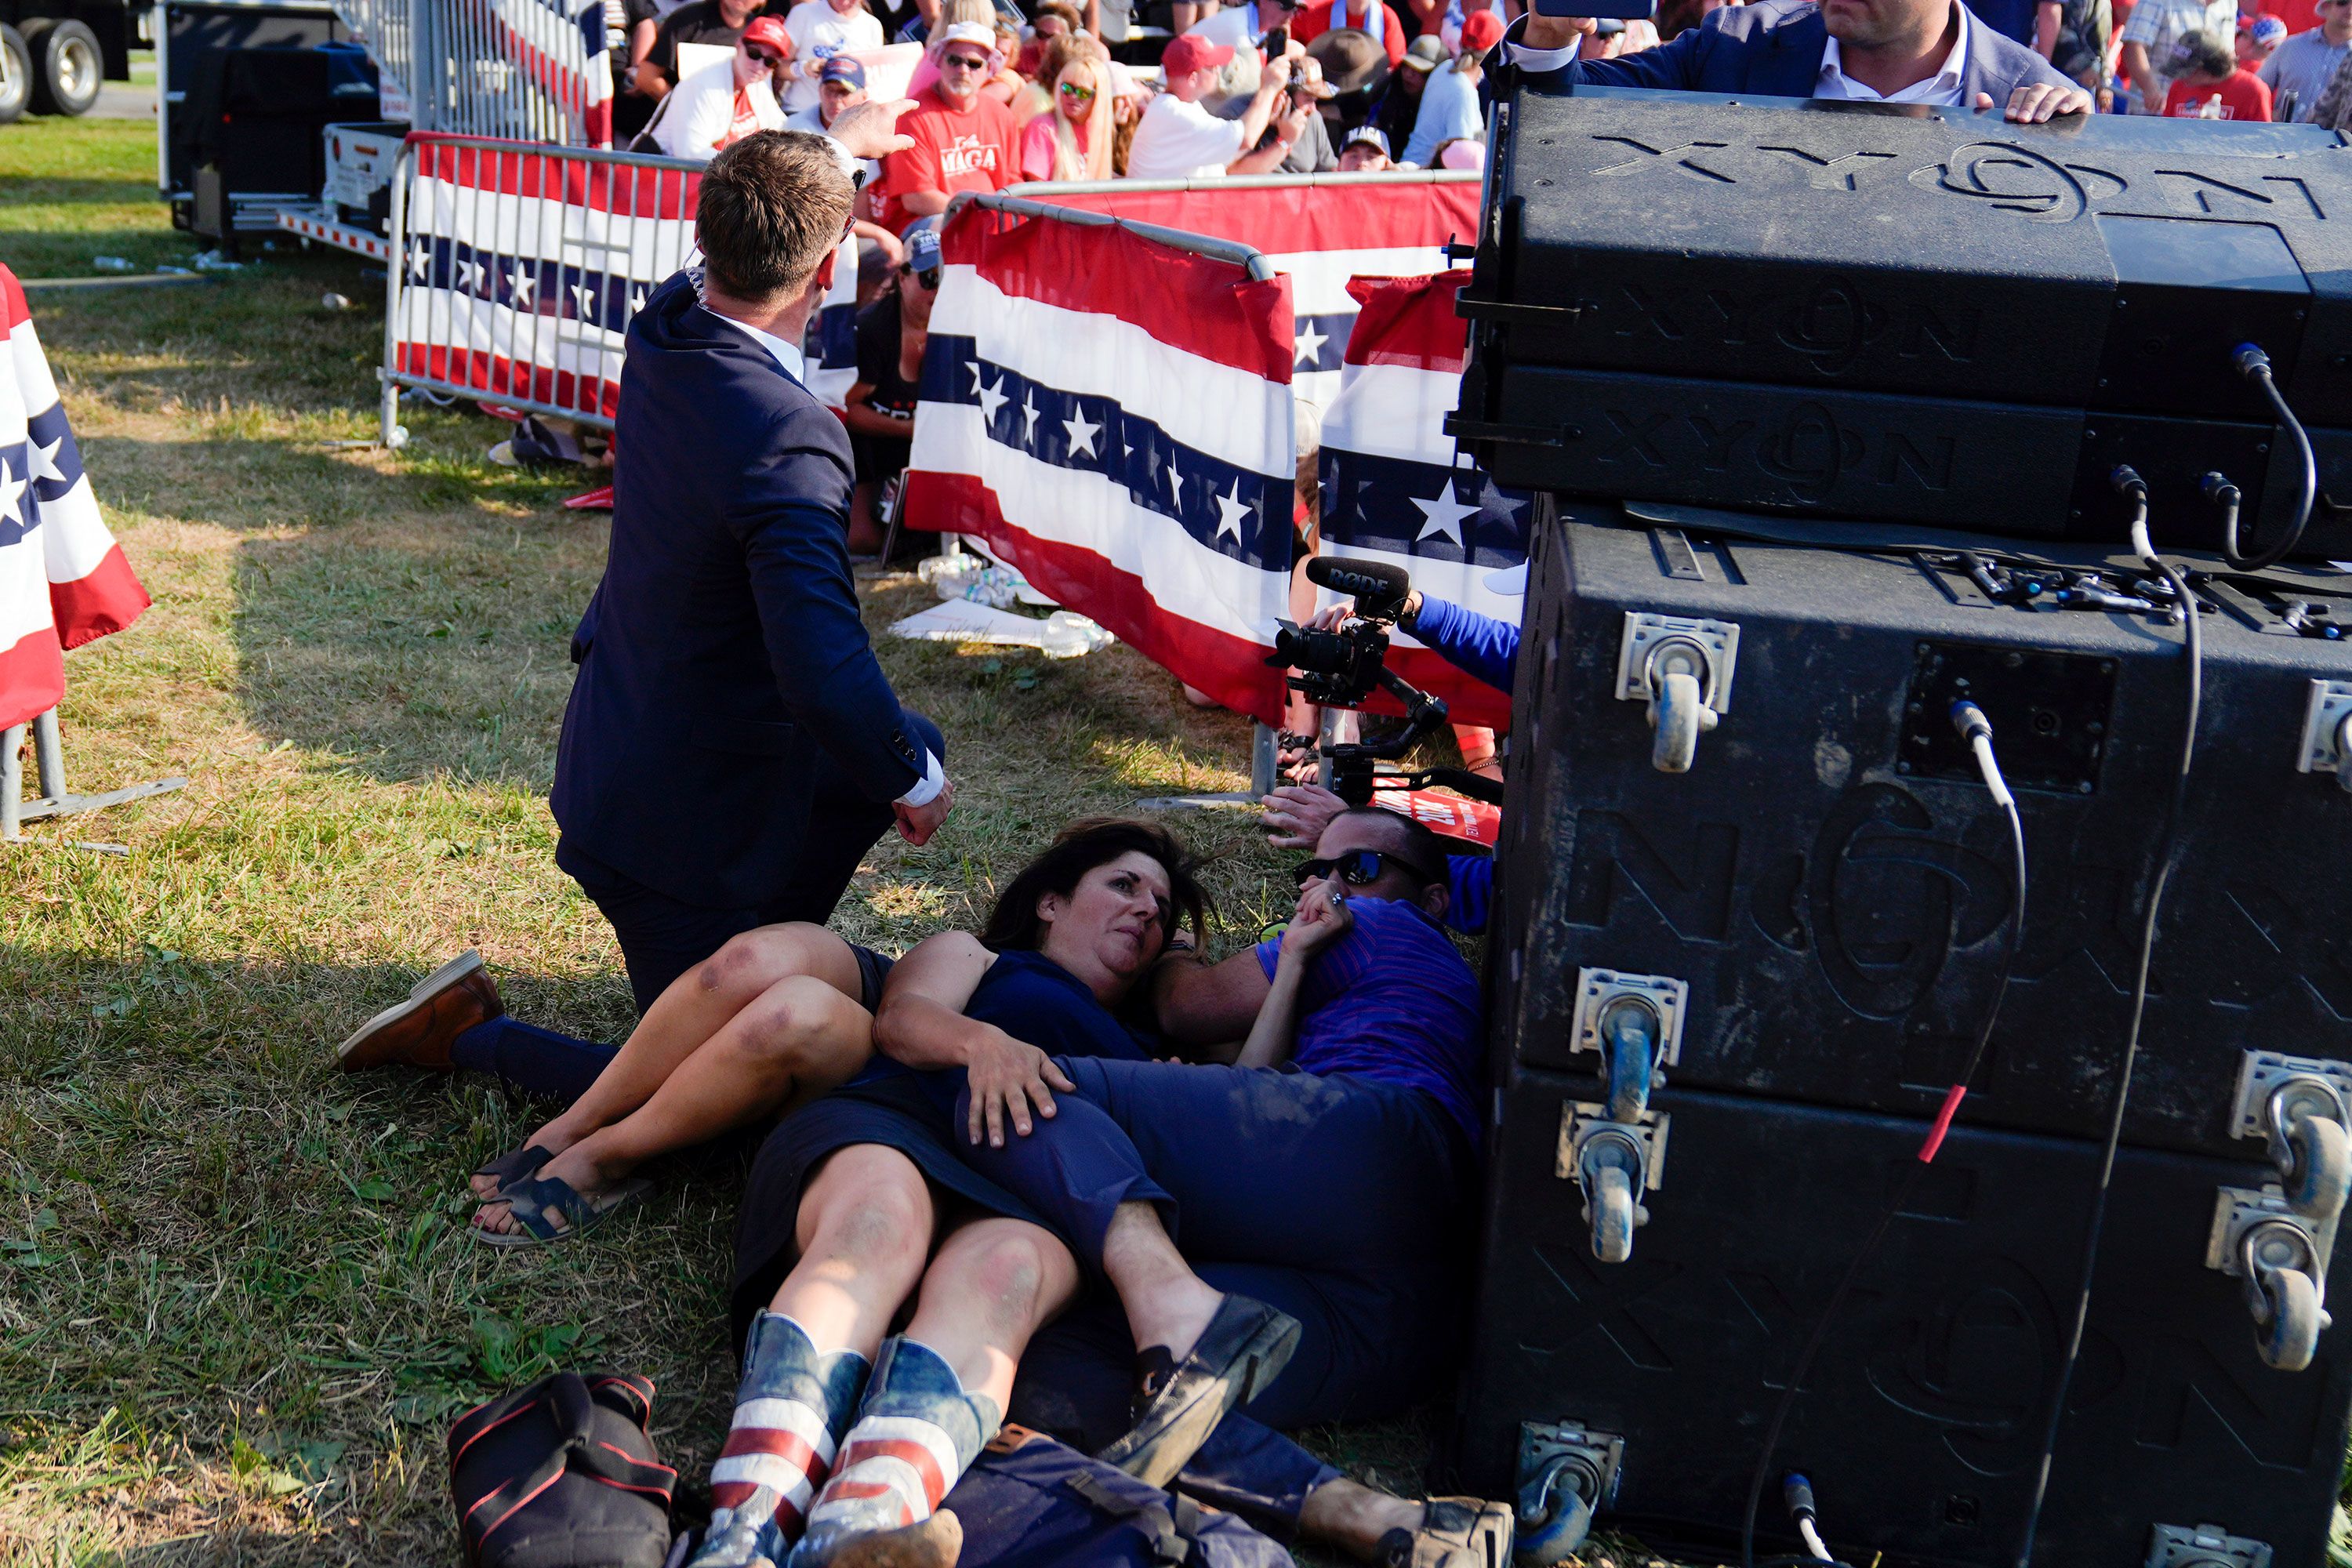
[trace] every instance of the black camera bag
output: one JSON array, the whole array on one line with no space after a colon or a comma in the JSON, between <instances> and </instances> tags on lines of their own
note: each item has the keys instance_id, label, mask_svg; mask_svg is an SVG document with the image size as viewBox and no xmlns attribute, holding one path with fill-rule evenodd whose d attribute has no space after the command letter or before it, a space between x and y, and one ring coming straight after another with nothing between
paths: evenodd
<instances>
[{"instance_id":1,"label":"black camera bag","mask_svg":"<svg viewBox=\"0 0 2352 1568\"><path fill-rule=\"evenodd\" d=\"M647 1426L655 1385L645 1378L606 1372L561 1373L469 1412L454 1422L448 1437L452 1491L467 1568L662 1568L670 1544L669 1507L677 1472L657 1461Z\"/></svg>"}]
</instances>

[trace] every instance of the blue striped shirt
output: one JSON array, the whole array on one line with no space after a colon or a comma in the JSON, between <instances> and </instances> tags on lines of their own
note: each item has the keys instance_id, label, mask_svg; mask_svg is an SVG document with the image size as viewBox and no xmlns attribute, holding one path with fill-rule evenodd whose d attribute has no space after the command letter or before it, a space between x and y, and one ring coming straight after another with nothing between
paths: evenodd
<instances>
[{"instance_id":1,"label":"blue striped shirt","mask_svg":"<svg viewBox=\"0 0 2352 1568\"><path fill-rule=\"evenodd\" d=\"M1412 904L1354 896L1349 901L1354 928L1310 963L1302 985L1294 1063L1298 1070L1323 1076L1340 1075L1428 1092L1461 1124L1475 1147L1481 1139L1476 1094L1482 1075L1482 1009L1478 980L1441 928ZM1269 979L1275 973L1281 937L1259 943L1256 955Z\"/></svg>"}]
</instances>

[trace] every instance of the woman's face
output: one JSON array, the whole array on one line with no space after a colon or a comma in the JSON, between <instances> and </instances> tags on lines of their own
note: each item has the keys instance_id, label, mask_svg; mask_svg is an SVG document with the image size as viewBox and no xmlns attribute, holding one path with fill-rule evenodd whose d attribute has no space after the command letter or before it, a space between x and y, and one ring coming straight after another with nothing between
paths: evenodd
<instances>
[{"instance_id":1,"label":"woman's face","mask_svg":"<svg viewBox=\"0 0 2352 1568\"><path fill-rule=\"evenodd\" d=\"M1063 116L1074 123L1086 123L1094 110L1098 98L1098 88L1090 67L1081 62L1074 61L1065 66L1055 83L1056 102Z\"/></svg>"},{"instance_id":2,"label":"woman's face","mask_svg":"<svg viewBox=\"0 0 2352 1568\"><path fill-rule=\"evenodd\" d=\"M1131 851L1086 872L1069 895L1048 893L1040 898L1036 913L1049 927L1041 946L1046 956L1084 977L1090 968L1123 980L1133 979L1158 960L1164 946L1171 910L1167 871L1156 859L1139 851Z\"/></svg>"}]
</instances>

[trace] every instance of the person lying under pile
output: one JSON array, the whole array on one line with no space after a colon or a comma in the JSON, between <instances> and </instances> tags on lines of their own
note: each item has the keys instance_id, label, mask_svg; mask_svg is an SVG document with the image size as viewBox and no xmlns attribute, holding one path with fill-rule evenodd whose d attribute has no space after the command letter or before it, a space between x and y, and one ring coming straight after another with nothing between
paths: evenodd
<instances>
[{"instance_id":1,"label":"person lying under pile","mask_svg":"<svg viewBox=\"0 0 2352 1568\"><path fill-rule=\"evenodd\" d=\"M1206 904L1182 845L1155 825L1100 819L1076 824L1008 885L982 931L935 934L891 967L872 1016L852 1000L878 957L810 925L748 932L670 987L587 1095L477 1178L486 1232L557 1237L610 1211L646 1158L781 1116L760 1151L741 1210L733 1307L744 1369L736 1420L712 1474L715 1513L701 1567L952 1563L957 1531L940 1501L1007 1415L1282 1535L1323 1540L1372 1562L1425 1568L1482 1568L1508 1553L1509 1510L1470 1499L1402 1500L1349 1482L1274 1429L1393 1415L1433 1392L1455 1345L1478 1131L1480 1008L1476 980L1439 926L1447 896L1444 849L1420 824L1369 807L1334 817L1303 867L1295 918L1280 935L1214 964L1197 952Z\"/></svg>"}]
</instances>

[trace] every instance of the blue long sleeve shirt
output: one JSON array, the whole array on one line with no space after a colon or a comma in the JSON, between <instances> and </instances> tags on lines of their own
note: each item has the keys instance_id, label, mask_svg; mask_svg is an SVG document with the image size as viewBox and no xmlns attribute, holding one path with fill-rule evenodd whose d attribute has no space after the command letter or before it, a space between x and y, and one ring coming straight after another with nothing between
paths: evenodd
<instances>
[{"instance_id":1,"label":"blue long sleeve shirt","mask_svg":"<svg viewBox=\"0 0 2352 1568\"><path fill-rule=\"evenodd\" d=\"M1507 694L1512 689L1516 659L1520 639L1520 627L1425 594L1410 633L1464 671Z\"/></svg>"},{"instance_id":2,"label":"blue long sleeve shirt","mask_svg":"<svg viewBox=\"0 0 2352 1568\"><path fill-rule=\"evenodd\" d=\"M1448 881L1451 899L1444 924L1466 934L1481 934L1486 929L1491 913L1495 858L1489 855L1456 855L1448 857Z\"/></svg>"}]
</instances>

